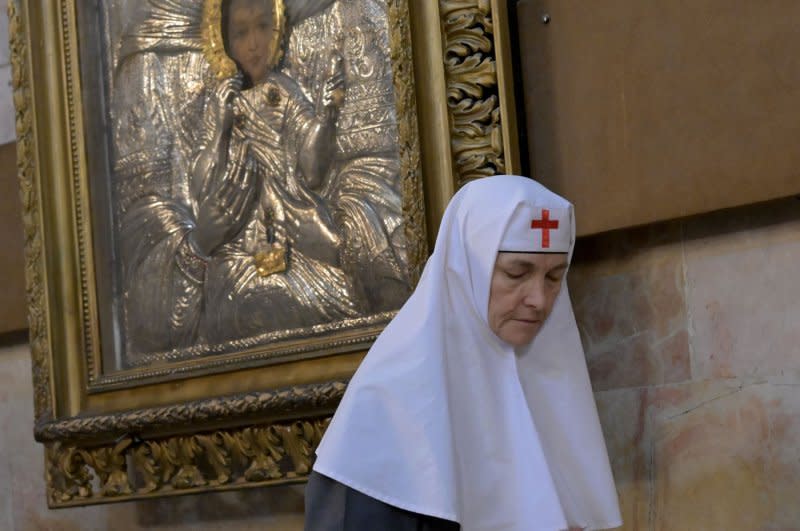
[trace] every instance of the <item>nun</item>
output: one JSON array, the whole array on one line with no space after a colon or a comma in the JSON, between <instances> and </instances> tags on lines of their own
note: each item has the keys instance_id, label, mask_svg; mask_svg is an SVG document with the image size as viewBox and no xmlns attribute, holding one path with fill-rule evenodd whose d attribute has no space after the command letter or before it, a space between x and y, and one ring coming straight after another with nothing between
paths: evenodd
<instances>
[{"instance_id":1,"label":"nun","mask_svg":"<svg viewBox=\"0 0 800 531\"><path fill-rule=\"evenodd\" d=\"M435 247L414 293L374 344L354 376L321 443L306 491L306 531L552 531L613 528L621 525L618 500L565 278L576 238L572 204L529 178L503 175L470 181L453 197L443 217Z\"/></svg>"}]
</instances>

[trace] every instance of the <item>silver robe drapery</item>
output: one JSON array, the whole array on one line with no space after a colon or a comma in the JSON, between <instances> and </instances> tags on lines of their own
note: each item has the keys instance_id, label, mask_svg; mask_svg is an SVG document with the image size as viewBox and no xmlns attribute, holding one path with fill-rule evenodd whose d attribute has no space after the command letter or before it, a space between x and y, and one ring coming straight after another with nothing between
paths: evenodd
<instances>
[{"instance_id":1,"label":"silver robe drapery","mask_svg":"<svg viewBox=\"0 0 800 531\"><path fill-rule=\"evenodd\" d=\"M337 3L293 27L286 53L286 71L311 95L318 91L325 77L329 63L335 54L342 58L346 89L346 97L338 119L336 160L322 194L329 201L342 237L342 269L353 279L360 298L366 301L369 310L374 312L398 309L410 293L403 215L398 133L387 21L387 3L375 0L359 0Z\"/></svg>"},{"instance_id":2,"label":"silver robe drapery","mask_svg":"<svg viewBox=\"0 0 800 531\"><path fill-rule=\"evenodd\" d=\"M118 227L118 248L123 270L122 288L126 361L130 363L139 354L189 346L196 341L203 304L202 259L193 253L188 237L194 226L188 182L189 168L207 104L206 87L211 78L200 44L201 4L188 0L149 0L141 9L140 20L123 37L115 73L111 112L114 129L113 147L115 204Z\"/></svg>"},{"instance_id":3,"label":"silver robe drapery","mask_svg":"<svg viewBox=\"0 0 800 531\"><path fill-rule=\"evenodd\" d=\"M325 202L306 185L299 170L300 158L311 154L302 152L307 136L319 123L313 107L293 80L278 72L272 72L266 81L241 93L238 104L242 107L240 117L231 134L229 156L253 160L258 172L260 192L259 200L250 221L237 238L222 247L211 259L208 270L206 319L204 329L216 341L250 336L272 330L300 327L358 316L360 312L349 280L338 267L340 238ZM273 242L289 249L288 270L261 277L252 258L257 252L269 249ZM248 160L239 160L241 166Z\"/></svg>"},{"instance_id":4,"label":"silver robe drapery","mask_svg":"<svg viewBox=\"0 0 800 531\"><path fill-rule=\"evenodd\" d=\"M213 112L211 91L217 84L202 54L201 33L202 2L191 0L148 0L142 4L141 14L120 41L114 73L111 112L113 126L114 204L123 277L122 293L126 365L145 363L150 354L352 317L399 307L410 291L403 231L397 135L386 29L380 24L386 8L371 0L342 3L329 0L287 0L288 47L281 73L274 72L266 84L241 92L243 118L236 121L229 148L229 159L239 163L226 166L226 179L246 160L253 162L259 175L259 197L244 230L210 257L200 255L193 244L195 201L189 190L191 166L209 132L203 118ZM346 97L339 116L335 158L321 189L312 191L298 172L298 139L313 120L331 51L344 56ZM252 256L273 242L286 243L290 250L288 271L263 277L254 272ZM276 90L282 105L269 103Z\"/></svg>"}]
</instances>

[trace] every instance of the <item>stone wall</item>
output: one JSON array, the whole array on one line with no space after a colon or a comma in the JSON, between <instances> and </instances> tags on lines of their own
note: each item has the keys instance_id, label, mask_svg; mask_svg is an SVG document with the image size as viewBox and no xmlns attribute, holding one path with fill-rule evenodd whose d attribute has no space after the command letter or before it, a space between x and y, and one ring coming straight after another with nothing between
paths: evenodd
<instances>
[{"instance_id":1,"label":"stone wall","mask_svg":"<svg viewBox=\"0 0 800 531\"><path fill-rule=\"evenodd\" d=\"M579 240L570 285L622 504L626 530L800 530L800 506L796 502L800 479L800 365L800 200L793 198L638 229L616 232Z\"/></svg>"}]
</instances>

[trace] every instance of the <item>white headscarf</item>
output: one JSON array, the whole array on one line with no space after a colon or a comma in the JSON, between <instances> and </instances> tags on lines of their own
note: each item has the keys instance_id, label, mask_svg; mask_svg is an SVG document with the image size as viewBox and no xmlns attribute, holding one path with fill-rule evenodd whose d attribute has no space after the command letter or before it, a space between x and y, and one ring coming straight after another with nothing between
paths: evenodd
<instances>
[{"instance_id":1,"label":"white headscarf","mask_svg":"<svg viewBox=\"0 0 800 531\"><path fill-rule=\"evenodd\" d=\"M520 210L568 212L560 227L569 231L569 258L574 241L574 224L571 204L530 179L513 176L495 176L468 183L454 196L444 215L434 251L412 296L377 340L356 373L318 449L314 470L372 497L407 510L459 522L463 531L503 531L562 530L572 526L594 529L615 527L621 524L618 502L581 345L565 281L549 316L531 345L515 349L498 338L489 328L487 318L491 275L500 244Z\"/></svg>"}]
</instances>

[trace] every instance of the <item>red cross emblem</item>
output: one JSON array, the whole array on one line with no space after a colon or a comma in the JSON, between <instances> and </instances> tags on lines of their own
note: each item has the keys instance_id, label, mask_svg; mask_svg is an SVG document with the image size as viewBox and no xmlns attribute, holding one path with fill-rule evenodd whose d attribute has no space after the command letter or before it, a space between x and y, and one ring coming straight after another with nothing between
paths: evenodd
<instances>
[{"instance_id":1,"label":"red cross emblem","mask_svg":"<svg viewBox=\"0 0 800 531\"><path fill-rule=\"evenodd\" d=\"M542 219L537 220L537 219L532 220L531 225L531 229L542 229L542 248L550 248L550 236L549 231L552 229L558 229L559 225L559 220L550 220L549 216L550 214L549 209L542 209Z\"/></svg>"}]
</instances>

